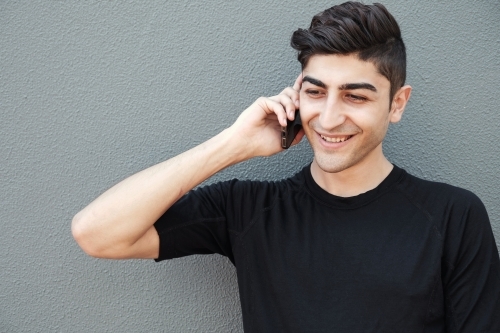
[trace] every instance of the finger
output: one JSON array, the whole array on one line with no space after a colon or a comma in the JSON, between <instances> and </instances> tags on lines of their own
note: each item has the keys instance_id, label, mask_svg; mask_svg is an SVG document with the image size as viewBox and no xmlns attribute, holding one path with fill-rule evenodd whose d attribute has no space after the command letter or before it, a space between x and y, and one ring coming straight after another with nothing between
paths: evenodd
<instances>
[{"instance_id":1,"label":"finger","mask_svg":"<svg viewBox=\"0 0 500 333\"><path fill-rule=\"evenodd\" d=\"M274 113L276 115L281 126L286 126L287 124L287 116L284 108L282 104L281 103L270 98L266 98L262 97L258 99L258 102L261 107L267 115L270 115Z\"/></svg>"},{"instance_id":2,"label":"finger","mask_svg":"<svg viewBox=\"0 0 500 333\"><path fill-rule=\"evenodd\" d=\"M300 96L300 93L292 87L287 87L280 93L289 97L295 105L295 101L298 101Z\"/></svg>"},{"instance_id":3,"label":"finger","mask_svg":"<svg viewBox=\"0 0 500 333\"><path fill-rule=\"evenodd\" d=\"M300 91L302 83L303 75L303 73L301 72L295 81L293 86L292 87L294 90L299 91Z\"/></svg>"},{"instance_id":4,"label":"finger","mask_svg":"<svg viewBox=\"0 0 500 333\"><path fill-rule=\"evenodd\" d=\"M292 85L293 90L297 91L297 93L299 93L302 85L303 75L303 73L301 72L295 81L293 87ZM297 98L294 102L297 109L300 107L299 100L298 96Z\"/></svg>"},{"instance_id":5,"label":"finger","mask_svg":"<svg viewBox=\"0 0 500 333\"><path fill-rule=\"evenodd\" d=\"M280 103L284 108L286 112L287 116L288 119L293 120L295 116L295 112L296 108L294 103L293 100L298 98L298 93L295 91L290 87L288 87L283 90L280 94L271 98L272 100Z\"/></svg>"}]
</instances>

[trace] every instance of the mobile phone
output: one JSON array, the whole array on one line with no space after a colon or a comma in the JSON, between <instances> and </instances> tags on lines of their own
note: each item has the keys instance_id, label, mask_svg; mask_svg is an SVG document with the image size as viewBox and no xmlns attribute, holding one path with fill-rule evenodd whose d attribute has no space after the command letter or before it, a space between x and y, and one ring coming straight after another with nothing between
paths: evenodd
<instances>
[{"instance_id":1,"label":"mobile phone","mask_svg":"<svg viewBox=\"0 0 500 333\"><path fill-rule=\"evenodd\" d=\"M282 148L287 149L289 148L292 142L300 130L302 126L299 110L295 110L295 117L293 121L287 120L287 125L286 127L282 127L281 136L281 144Z\"/></svg>"}]
</instances>

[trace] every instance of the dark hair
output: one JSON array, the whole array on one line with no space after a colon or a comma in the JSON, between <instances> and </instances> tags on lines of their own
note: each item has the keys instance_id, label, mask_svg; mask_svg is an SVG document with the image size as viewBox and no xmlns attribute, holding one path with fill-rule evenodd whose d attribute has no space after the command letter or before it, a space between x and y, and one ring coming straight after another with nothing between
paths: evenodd
<instances>
[{"instance_id":1,"label":"dark hair","mask_svg":"<svg viewBox=\"0 0 500 333\"><path fill-rule=\"evenodd\" d=\"M346 2L340 5L334 6L314 16L308 29L299 29L293 33L291 40L291 46L298 51L298 59L304 69L311 56L318 54L339 54L344 55L355 54L360 60L372 62L380 73L390 81L390 102L399 88L403 86L406 78L406 53L399 26L394 18L383 5L376 3L372 5L367 5L356 2Z\"/></svg>"}]
</instances>

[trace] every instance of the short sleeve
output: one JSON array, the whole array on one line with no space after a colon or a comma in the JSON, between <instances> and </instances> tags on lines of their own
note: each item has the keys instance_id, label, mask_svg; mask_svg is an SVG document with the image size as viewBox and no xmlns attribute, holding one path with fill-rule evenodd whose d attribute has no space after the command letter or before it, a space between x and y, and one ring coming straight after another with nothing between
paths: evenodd
<instances>
[{"instance_id":1,"label":"short sleeve","mask_svg":"<svg viewBox=\"0 0 500 333\"><path fill-rule=\"evenodd\" d=\"M485 208L481 201L471 193L466 203L462 203L456 207L451 215L446 237L443 262L443 284L446 302L446 319L449 332L500 332L500 260L488 216Z\"/></svg>"},{"instance_id":2,"label":"short sleeve","mask_svg":"<svg viewBox=\"0 0 500 333\"><path fill-rule=\"evenodd\" d=\"M193 190L189 192L180 199L168 210L162 215L154 225L160 238L160 247L159 256L156 261L181 257L196 254L208 254L217 253L226 256L234 263L229 233L227 229L227 222L225 210L225 205L229 182L222 182Z\"/></svg>"}]
</instances>

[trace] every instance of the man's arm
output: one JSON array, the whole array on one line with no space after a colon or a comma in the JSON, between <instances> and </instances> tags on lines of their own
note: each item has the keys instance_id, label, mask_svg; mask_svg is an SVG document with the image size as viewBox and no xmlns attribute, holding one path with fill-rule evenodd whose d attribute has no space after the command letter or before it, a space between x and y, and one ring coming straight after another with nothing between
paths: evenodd
<instances>
[{"instance_id":1,"label":"man's arm","mask_svg":"<svg viewBox=\"0 0 500 333\"><path fill-rule=\"evenodd\" d=\"M446 316L447 332L500 332L500 260L498 251L487 212L481 200L470 192L466 201L453 204L459 208L451 207L450 222L447 228L443 253L442 275L446 309Z\"/></svg>"},{"instance_id":2,"label":"man's arm","mask_svg":"<svg viewBox=\"0 0 500 333\"><path fill-rule=\"evenodd\" d=\"M281 126L286 125L286 118L292 119L298 100L298 94L295 89L287 88L280 95L269 98L260 98L240 115L236 122L230 127L204 143L171 159L137 173L119 183L104 193L75 216L72 223L72 232L75 239L85 252L92 256L103 258L157 258L159 253L159 237L153 225L163 213L188 191L224 168L256 156L269 156L281 151L280 136ZM299 142L304 133L299 133L294 143ZM299 78L293 88L297 88L300 83Z\"/></svg>"}]
</instances>

